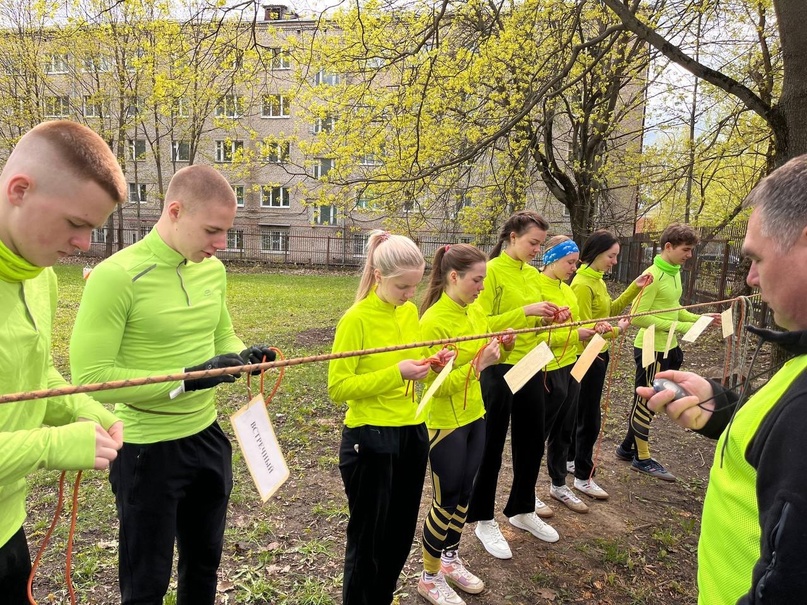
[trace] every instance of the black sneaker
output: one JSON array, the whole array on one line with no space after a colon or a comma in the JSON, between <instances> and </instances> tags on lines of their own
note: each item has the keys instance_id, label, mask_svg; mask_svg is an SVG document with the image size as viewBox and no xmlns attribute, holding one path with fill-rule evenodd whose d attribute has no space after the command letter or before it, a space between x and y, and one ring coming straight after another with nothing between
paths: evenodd
<instances>
[{"instance_id":1,"label":"black sneaker","mask_svg":"<svg viewBox=\"0 0 807 605\"><path fill-rule=\"evenodd\" d=\"M625 450L620 443L616 449L615 454L618 459L625 461L633 461L634 457L635 450Z\"/></svg>"},{"instance_id":2,"label":"black sneaker","mask_svg":"<svg viewBox=\"0 0 807 605\"><path fill-rule=\"evenodd\" d=\"M651 458L652 459L644 460L634 459L631 464L631 469L638 472L644 473L665 481L672 482L676 481L676 477L665 469L665 467L655 460Z\"/></svg>"}]
</instances>

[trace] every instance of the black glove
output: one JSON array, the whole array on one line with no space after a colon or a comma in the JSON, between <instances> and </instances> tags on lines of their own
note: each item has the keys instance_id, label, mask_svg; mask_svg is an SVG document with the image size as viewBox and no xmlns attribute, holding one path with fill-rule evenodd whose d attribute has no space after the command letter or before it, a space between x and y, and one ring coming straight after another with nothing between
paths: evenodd
<instances>
[{"instance_id":1,"label":"black glove","mask_svg":"<svg viewBox=\"0 0 807 605\"><path fill-rule=\"evenodd\" d=\"M223 368L244 365L244 362L238 354L232 353L216 356L199 365L185 368L185 372L190 372ZM186 392L210 388L222 383L234 383L236 378L240 377L240 374L224 374L216 376L196 379L186 379L184 382L184 389Z\"/></svg>"},{"instance_id":2,"label":"black glove","mask_svg":"<svg viewBox=\"0 0 807 605\"><path fill-rule=\"evenodd\" d=\"M243 360L244 365L251 364L255 364L274 361L276 358L276 353L267 346L265 345L254 345L242 351L240 355ZM260 374L261 370L257 369L251 372L252 375Z\"/></svg>"}]
</instances>

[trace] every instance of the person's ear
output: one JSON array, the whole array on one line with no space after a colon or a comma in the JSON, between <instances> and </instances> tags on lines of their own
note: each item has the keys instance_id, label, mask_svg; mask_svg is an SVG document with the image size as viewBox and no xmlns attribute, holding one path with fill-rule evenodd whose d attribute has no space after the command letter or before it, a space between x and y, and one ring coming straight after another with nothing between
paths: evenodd
<instances>
[{"instance_id":1,"label":"person's ear","mask_svg":"<svg viewBox=\"0 0 807 605\"><path fill-rule=\"evenodd\" d=\"M166 206L166 210L169 217L173 222L177 221L184 210L181 203L177 200L173 200L169 202L168 201Z\"/></svg>"},{"instance_id":2,"label":"person's ear","mask_svg":"<svg viewBox=\"0 0 807 605\"><path fill-rule=\"evenodd\" d=\"M31 178L23 174L15 174L7 181L6 188L6 194L10 203L15 206L21 206L24 200L25 195L31 188L33 184Z\"/></svg>"}]
</instances>

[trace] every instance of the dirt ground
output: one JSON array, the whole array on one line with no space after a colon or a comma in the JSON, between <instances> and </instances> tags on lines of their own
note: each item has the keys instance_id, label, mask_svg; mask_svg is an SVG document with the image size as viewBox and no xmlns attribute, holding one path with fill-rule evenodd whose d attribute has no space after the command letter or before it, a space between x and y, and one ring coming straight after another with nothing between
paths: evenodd
<instances>
[{"instance_id":1,"label":"dirt ground","mask_svg":"<svg viewBox=\"0 0 807 605\"><path fill-rule=\"evenodd\" d=\"M556 544L547 544L510 525L500 512L496 517L513 551L513 559L501 562L486 553L469 526L462 537L461 553L469 568L486 582L486 590L480 594L463 596L469 605L537 605L547 603L620 604L695 604L696 555L702 505L715 443L679 428L665 417L657 417L652 424L651 451L679 480L670 484L631 471L630 465L615 458L614 449L624 433L632 388L633 364L630 342L626 342L612 380L612 388L598 460L597 482L611 494L608 502L585 499L591 508L589 514L576 514L548 497L549 478L543 467L536 493L556 511L550 522L562 536ZM312 430L299 432L291 414L276 414L273 420L293 474L268 505L260 505L250 484L232 498L217 603L230 605L235 603L317 605L340 603L340 580L346 520L346 502L336 462L343 414L322 394L299 391L279 396L312 401L301 422ZM105 498L91 528L79 517L81 557L74 571L74 581L81 586L80 603L117 603L114 505L104 478L94 478L98 490L84 487L85 505L100 493ZM723 344L714 334L686 347L684 368L699 371L723 364ZM40 591L51 589L50 603L68 603L62 588L63 552L46 559L36 581ZM407 564L399 582L399 605L424 603L415 590L420 567L419 529ZM52 516L53 496L33 491L30 519L48 519ZM327 348L333 335L331 329L298 334L299 347ZM511 479L508 441L497 503L502 510ZM427 479L421 506L421 519L430 503L431 488ZM38 545L42 524L29 529ZM251 483L244 470L236 482ZM235 466L243 470L245 464L236 457Z\"/></svg>"}]
</instances>

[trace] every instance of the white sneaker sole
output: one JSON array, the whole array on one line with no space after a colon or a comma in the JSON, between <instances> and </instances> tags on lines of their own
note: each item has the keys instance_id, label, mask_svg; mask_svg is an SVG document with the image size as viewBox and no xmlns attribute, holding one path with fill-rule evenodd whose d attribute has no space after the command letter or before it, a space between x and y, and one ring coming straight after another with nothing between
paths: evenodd
<instances>
[{"instance_id":1,"label":"white sneaker sole","mask_svg":"<svg viewBox=\"0 0 807 605\"><path fill-rule=\"evenodd\" d=\"M507 560L512 558L512 553L509 548L509 545L507 551L496 551L488 546L475 530L474 532L477 538L480 542L485 550L492 556L498 559L503 560Z\"/></svg>"},{"instance_id":2,"label":"white sneaker sole","mask_svg":"<svg viewBox=\"0 0 807 605\"><path fill-rule=\"evenodd\" d=\"M540 540L550 543L554 543L559 540L559 536L556 531L553 530L554 534L542 533L538 533L528 526L515 519L515 517L510 517L509 521L513 526L528 532L530 533Z\"/></svg>"}]
</instances>

